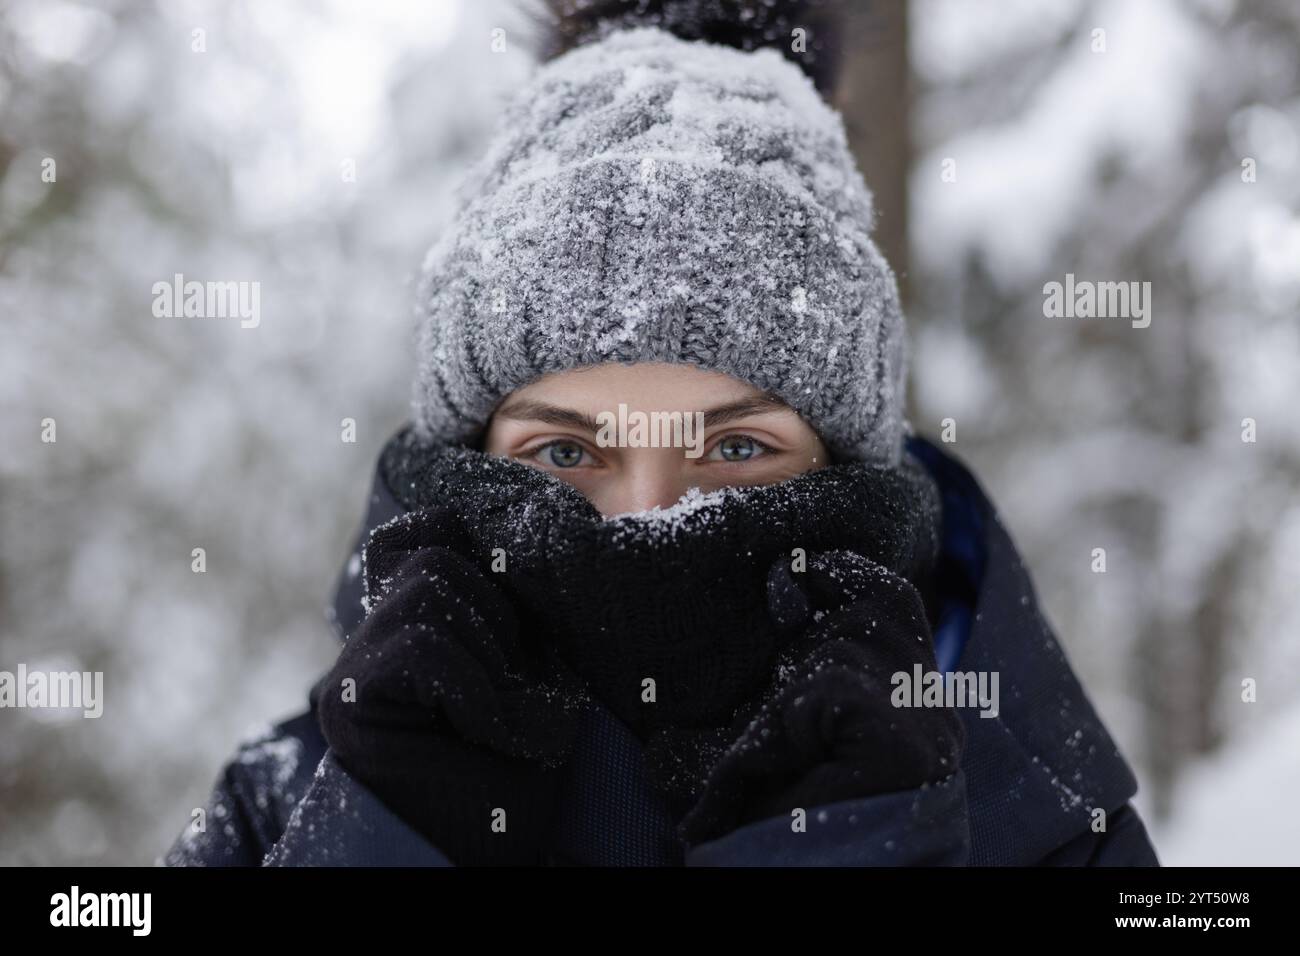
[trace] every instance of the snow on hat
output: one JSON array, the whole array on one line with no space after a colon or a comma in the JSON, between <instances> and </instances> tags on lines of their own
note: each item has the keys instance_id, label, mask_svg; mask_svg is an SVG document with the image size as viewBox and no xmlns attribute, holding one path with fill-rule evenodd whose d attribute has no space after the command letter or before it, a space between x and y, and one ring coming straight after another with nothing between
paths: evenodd
<instances>
[{"instance_id":1,"label":"snow on hat","mask_svg":"<svg viewBox=\"0 0 1300 956\"><path fill-rule=\"evenodd\" d=\"M731 375L779 397L806 418L837 458L895 465L901 453L904 378L904 326L894 274L871 240L873 200L848 148L842 122L801 69L772 48L745 50L681 38L656 26L603 31L544 65L509 107L489 151L462 187L461 204L450 228L427 254L418 286L418 373L413 400L416 435L431 443L476 442L501 398L547 373L608 362L681 362Z\"/></svg>"}]
</instances>

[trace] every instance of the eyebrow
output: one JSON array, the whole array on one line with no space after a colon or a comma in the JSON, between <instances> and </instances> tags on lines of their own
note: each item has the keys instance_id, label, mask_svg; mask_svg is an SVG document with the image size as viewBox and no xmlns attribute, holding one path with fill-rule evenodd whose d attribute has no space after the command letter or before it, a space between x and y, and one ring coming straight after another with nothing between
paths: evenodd
<instances>
[{"instance_id":1,"label":"eyebrow","mask_svg":"<svg viewBox=\"0 0 1300 956\"><path fill-rule=\"evenodd\" d=\"M501 418L517 421L538 422L593 432L598 432L601 427L594 416L573 409L538 401L522 400L507 404L496 413ZM704 425L706 429L751 415L768 413L790 407L782 400L769 392L762 395L728 403L704 410Z\"/></svg>"}]
</instances>

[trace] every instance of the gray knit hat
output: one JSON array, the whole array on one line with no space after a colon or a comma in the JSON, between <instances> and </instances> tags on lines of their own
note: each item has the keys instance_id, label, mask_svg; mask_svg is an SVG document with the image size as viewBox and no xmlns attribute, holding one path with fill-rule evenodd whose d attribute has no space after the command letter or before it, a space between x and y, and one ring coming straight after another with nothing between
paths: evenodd
<instances>
[{"instance_id":1,"label":"gray knit hat","mask_svg":"<svg viewBox=\"0 0 1300 956\"><path fill-rule=\"evenodd\" d=\"M901 453L905 331L895 278L869 236L874 221L871 196L847 146L841 119L797 66L769 48L751 52L680 39L659 28L640 28L613 33L547 62L509 107L489 152L467 180L456 219L426 257L419 284L418 376L413 399L416 435L432 443L476 441L501 398L547 373L611 361L685 363L728 374L780 397L811 423L836 458L895 465Z\"/></svg>"}]
</instances>

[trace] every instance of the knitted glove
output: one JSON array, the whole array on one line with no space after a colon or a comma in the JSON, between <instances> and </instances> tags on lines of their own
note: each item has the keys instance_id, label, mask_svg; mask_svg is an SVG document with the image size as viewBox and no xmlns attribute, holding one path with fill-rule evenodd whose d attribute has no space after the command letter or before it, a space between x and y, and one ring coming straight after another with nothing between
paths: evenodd
<instances>
[{"instance_id":1,"label":"knitted glove","mask_svg":"<svg viewBox=\"0 0 1300 956\"><path fill-rule=\"evenodd\" d=\"M346 645L319 692L318 716L325 737L339 762L403 819L458 865L542 863L556 810L560 771L571 749L578 713L586 699L579 682L527 644L511 605L475 564L448 546L464 534L458 518L446 509L428 509L403 515L375 531L364 550L368 616Z\"/></svg>"},{"instance_id":2,"label":"knitted glove","mask_svg":"<svg viewBox=\"0 0 1300 956\"><path fill-rule=\"evenodd\" d=\"M920 664L925 671L937 670L922 604L916 589L903 578L851 551L810 554L806 572L793 575L784 560L774 564L769 579L769 606L779 625L804 632L782 650L771 686L753 711L737 719L743 728L713 766L698 797L681 822L678 833L688 846L714 839L750 822L848 799L913 789L945 778L957 770L965 735L961 721L952 708L898 709L891 705L892 675Z\"/></svg>"}]
</instances>

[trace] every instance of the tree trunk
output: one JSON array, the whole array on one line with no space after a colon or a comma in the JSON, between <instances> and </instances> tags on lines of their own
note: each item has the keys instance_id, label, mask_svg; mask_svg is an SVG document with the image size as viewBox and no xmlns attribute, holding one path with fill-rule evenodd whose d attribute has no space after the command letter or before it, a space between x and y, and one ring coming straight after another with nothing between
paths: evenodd
<instances>
[{"instance_id":1,"label":"tree trunk","mask_svg":"<svg viewBox=\"0 0 1300 956\"><path fill-rule=\"evenodd\" d=\"M874 196L876 215L874 240L897 274L902 295L907 300L907 175L911 160L909 56L906 0L872 0L868 3L845 4L846 28L842 43L843 64L834 100L843 115L851 149Z\"/></svg>"}]
</instances>

